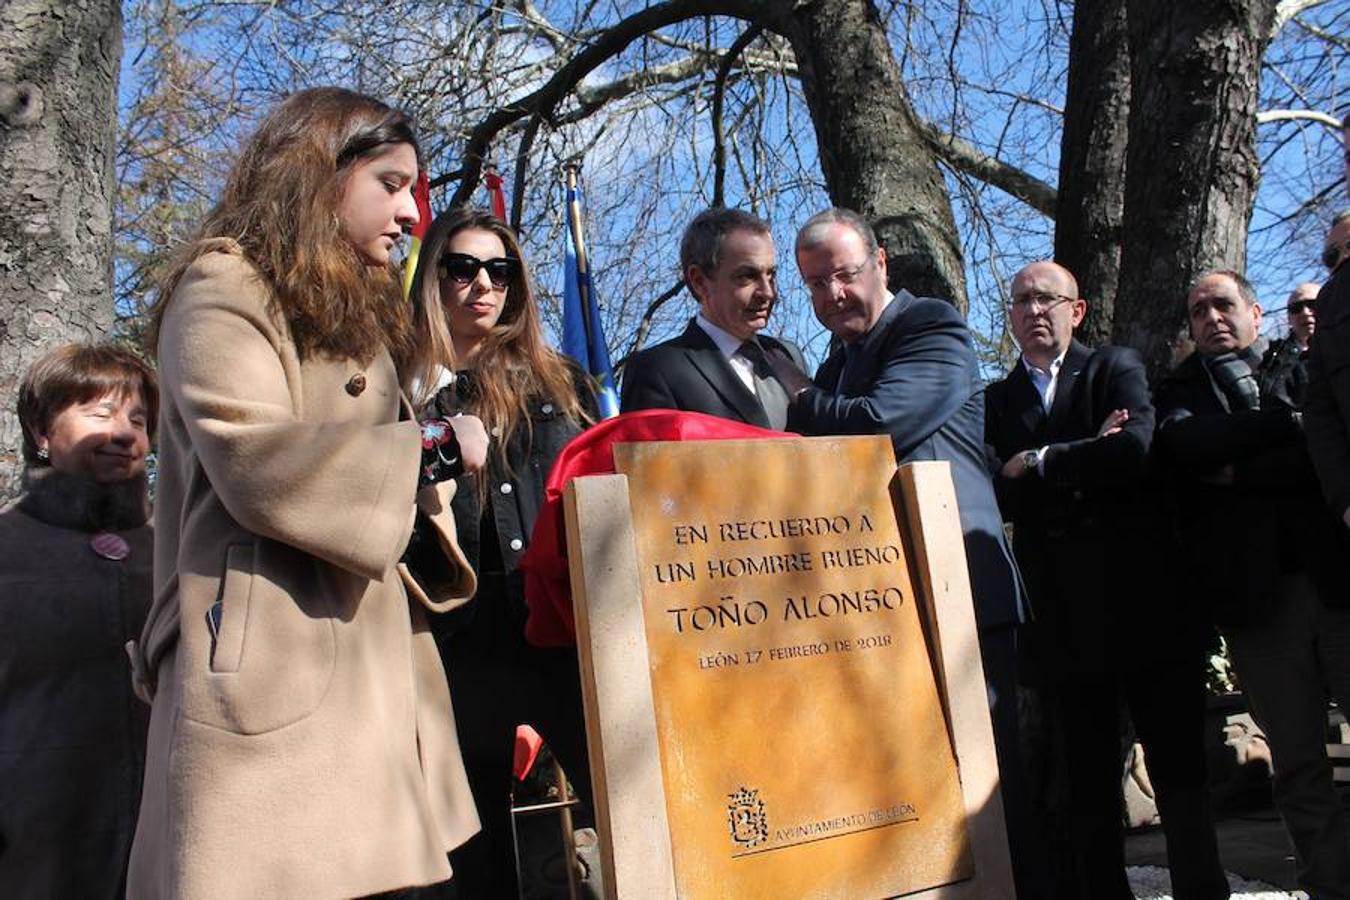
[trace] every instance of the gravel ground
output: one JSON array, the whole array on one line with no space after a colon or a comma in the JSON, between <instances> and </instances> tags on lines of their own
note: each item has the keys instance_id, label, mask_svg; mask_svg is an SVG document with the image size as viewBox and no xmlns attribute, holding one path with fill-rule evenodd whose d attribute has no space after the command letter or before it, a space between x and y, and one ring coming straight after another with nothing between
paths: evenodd
<instances>
[{"instance_id":1,"label":"gravel ground","mask_svg":"<svg viewBox=\"0 0 1350 900\"><path fill-rule=\"evenodd\" d=\"M1129 881L1137 900L1171 900L1171 890L1169 872L1164 868L1149 866L1131 866L1126 869ZM1234 900L1289 900L1294 897L1306 900L1307 895L1301 892L1290 893L1259 881L1250 881L1229 873L1228 878Z\"/></svg>"}]
</instances>

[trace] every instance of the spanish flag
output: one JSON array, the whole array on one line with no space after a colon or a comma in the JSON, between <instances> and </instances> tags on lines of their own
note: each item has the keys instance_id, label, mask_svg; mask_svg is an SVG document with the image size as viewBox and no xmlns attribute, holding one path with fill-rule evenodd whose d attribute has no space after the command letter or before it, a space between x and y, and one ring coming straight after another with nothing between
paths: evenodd
<instances>
[{"instance_id":1,"label":"spanish flag","mask_svg":"<svg viewBox=\"0 0 1350 900\"><path fill-rule=\"evenodd\" d=\"M424 170L419 172L413 195L418 211L418 221L410 230L411 242L405 259L403 278L403 292L405 299L409 297L423 239L427 233L433 217L430 204L429 174Z\"/></svg>"}]
</instances>

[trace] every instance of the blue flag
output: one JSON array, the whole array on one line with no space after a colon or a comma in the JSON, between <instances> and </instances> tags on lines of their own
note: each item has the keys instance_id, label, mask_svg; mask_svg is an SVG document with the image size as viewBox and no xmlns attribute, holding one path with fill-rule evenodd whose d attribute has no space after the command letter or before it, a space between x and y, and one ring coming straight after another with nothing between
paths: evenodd
<instances>
[{"instance_id":1,"label":"blue flag","mask_svg":"<svg viewBox=\"0 0 1350 900\"><path fill-rule=\"evenodd\" d=\"M583 233L580 195L573 170L569 175L566 191L567 235L565 258L562 349L600 384L599 408L602 419L619 415L619 406L611 362L600 320L598 302L591 277Z\"/></svg>"}]
</instances>

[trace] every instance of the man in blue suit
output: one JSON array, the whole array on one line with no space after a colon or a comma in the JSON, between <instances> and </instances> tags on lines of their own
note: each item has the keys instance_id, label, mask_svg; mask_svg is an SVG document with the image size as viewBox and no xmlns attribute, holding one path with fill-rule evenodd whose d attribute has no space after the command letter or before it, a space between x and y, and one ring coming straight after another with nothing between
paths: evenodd
<instances>
[{"instance_id":1,"label":"man in blue suit","mask_svg":"<svg viewBox=\"0 0 1350 900\"><path fill-rule=\"evenodd\" d=\"M1009 837L1019 897L1041 897L1045 866L1042 852L1028 843L1033 834L1018 737L1016 657L1016 628L1028 616L1022 588L1006 539L985 456L983 387L968 326L949 302L888 290L886 256L868 223L852 211L836 208L817 214L803 224L796 241L796 259L818 319L840 342L811 381L779 353L770 357L790 399L787 428L807 435L890 434L898 461L944 460L950 463L963 531L986 681L988 685Z\"/></svg>"}]
</instances>

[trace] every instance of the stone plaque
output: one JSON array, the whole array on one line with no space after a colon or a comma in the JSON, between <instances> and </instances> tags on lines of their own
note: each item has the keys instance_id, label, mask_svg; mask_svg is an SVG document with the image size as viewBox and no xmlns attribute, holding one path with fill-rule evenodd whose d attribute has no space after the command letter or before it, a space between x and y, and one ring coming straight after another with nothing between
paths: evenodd
<instances>
[{"instance_id":1,"label":"stone plaque","mask_svg":"<svg viewBox=\"0 0 1350 900\"><path fill-rule=\"evenodd\" d=\"M824 438L807 440L628 444L615 447L616 470L627 476L675 883L680 898L899 896L972 877L964 798L889 491L897 466L886 438Z\"/></svg>"}]
</instances>

